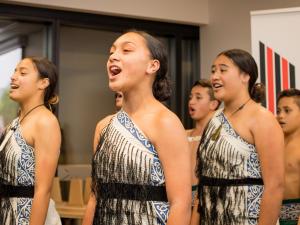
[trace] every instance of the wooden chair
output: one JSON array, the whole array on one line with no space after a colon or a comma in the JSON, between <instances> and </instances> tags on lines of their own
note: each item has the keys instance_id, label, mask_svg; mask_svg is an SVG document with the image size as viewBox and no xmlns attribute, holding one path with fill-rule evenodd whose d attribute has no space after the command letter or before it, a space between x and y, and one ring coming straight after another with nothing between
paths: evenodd
<instances>
[{"instance_id":1,"label":"wooden chair","mask_svg":"<svg viewBox=\"0 0 300 225\"><path fill-rule=\"evenodd\" d=\"M68 200L66 201L59 201L59 197L57 202L55 200L56 208L61 218L79 219L83 219L84 215L86 208L83 197L83 180L80 178L72 178L70 181L70 185L69 189ZM54 199L56 197L52 196L53 200Z\"/></svg>"},{"instance_id":2,"label":"wooden chair","mask_svg":"<svg viewBox=\"0 0 300 225\"><path fill-rule=\"evenodd\" d=\"M89 177L91 168L90 165L60 165L58 168L58 176L60 177L55 177L51 194L51 198L55 201L57 210L61 218L77 219L81 220L84 216L88 199L89 199L91 183L91 178ZM67 201L62 201L62 197L60 185L61 181L65 182L65 181L69 182L68 199ZM83 188L83 184L85 181L84 190Z\"/></svg>"},{"instance_id":3,"label":"wooden chair","mask_svg":"<svg viewBox=\"0 0 300 225\"><path fill-rule=\"evenodd\" d=\"M91 177L86 177L85 181L84 196L84 203L86 204L88 203L91 191L91 185L92 181Z\"/></svg>"},{"instance_id":4,"label":"wooden chair","mask_svg":"<svg viewBox=\"0 0 300 225\"><path fill-rule=\"evenodd\" d=\"M62 202L61 188L60 185L60 181L59 177L54 177L53 184L52 183L51 197L57 205L58 204Z\"/></svg>"}]
</instances>

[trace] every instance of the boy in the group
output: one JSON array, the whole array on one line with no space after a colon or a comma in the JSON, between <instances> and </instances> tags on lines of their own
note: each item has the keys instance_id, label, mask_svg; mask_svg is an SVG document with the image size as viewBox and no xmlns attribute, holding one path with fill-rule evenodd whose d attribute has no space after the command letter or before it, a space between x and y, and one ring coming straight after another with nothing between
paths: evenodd
<instances>
[{"instance_id":1,"label":"boy in the group","mask_svg":"<svg viewBox=\"0 0 300 225\"><path fill-rule=\"evenodd\" d=\"M300 224L300 218L299 220L300 212L300 90L294 89L290 89L280 92L277 102L277 119L283 129L285 141L285 188L283 200L283 204L280 217L280 225L295 225Z\"/></svg>"},{"instance_id":2,"label":"boy in the group","mask_svg":"<svg viewBox=\"0 0 300 225\"><path fill-rule=\"evenodd\" d=\"M218 108L221 103L215 99L213 92L212 86L210 81L206 79L200 79L194 83L190 92L189 100L188 105L190 117L194 120L194 128L187 131L188 140L190 149L192 152L192 192L193 196L192 201L192 206L196 206L197 202L196 198L197 192L198 181L196 177L196 159L198 146L201 138L202 133L210 119ZM191 224L193 224L196 218L192 218ZM195 209L199 207L195 207Z\"/></svg>"}]
</instances>

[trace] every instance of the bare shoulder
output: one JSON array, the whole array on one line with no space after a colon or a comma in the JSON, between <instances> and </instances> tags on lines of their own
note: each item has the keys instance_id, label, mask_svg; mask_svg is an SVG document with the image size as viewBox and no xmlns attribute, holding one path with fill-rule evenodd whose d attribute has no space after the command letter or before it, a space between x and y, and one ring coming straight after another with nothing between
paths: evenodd
<instances>
[{"instance_id":1,"label":"bare shoulder","mask_svg":"<svg viewBox=\"0 0 300 225\"><path fill-rule=\"evenodd\" d=\"M36 115L36 120L35 118L36 123L36 127L39 132L43 131L45 129L54 131L52 130L55 129L59 129L59 124L58 120L54 114L50 111L46 109L42 110L41 110L39 114Z\"/></svg>"},{"instance_id":2,"label":"bare shoulder","mask_svg":"<svg viewBox=\"0 0 300 225\"><path fill-rule=\"evenodd\" d=\"M166 108L163 108L157 113L156 118L157 121L160 126L165 127L174 126L178 126L182 127L182 123L181 122L175 113Z\"/></svg>"},{"instance_id":3,"label":"bare shoulder","mask_svg":"<svg viewBox=\"0 0 300 225\"><path fill-rule=\"evenodd\" d=\"M252 122L253 128L259 128L263 127L274 126L278 128L280 127L275 117L270 111L259 104L257 104L252 108L251 113L253 120L253 124Z\"/></svg>"},{"instance_id":4,"label":"bare shoulder","mask_svg":"<svg viewBox=\"0 0 300 225\"><path fill-rule=\"evenodd\" d=\"M112 119L116 114L111 114L113 115L109 115L99 121L96 126L94 135L93 146L93 151L95 152L100 139L101 134L103 129L107 126L108 126L108 125Z\"/></svg>"},{"instance_id":5,"label":"bare shoulder","mask_svg":"<svg viewBox=\"0 0 300 225\"><path fill-rule=\"evenodd\" d=\"M285 149L285 154L287 154L292 155L292 156L295 160L300 161L300 134L296 136L293 136L293 138L289 139L290 140L286 142Z\"/></svg>"},{"instance_id":6,"label":"bare shoulder","mask_svg":"<svg viewBox=\"0 0 300 225\"><path fill-rule=\"evenodd\" d=\"M155 135L161 137L161 135L165 135L168 134L173 135L178 132L179 132L184 136L182 137L186 137L186 132L181 122L175 113L166 108L161 108L156 114L154 118L154 120L152 124Z\"/></svg>"},{"instance_id":7,"label":"bare shoulder","mask_svg":"<svg viewBox=\"0 0 300 225\"><path fill-rule=\"evenodd\" d=\"M96 126L96 132L99 133L104 129L102 128L104 128L108 125L111 120L116 114L111 114L113 115L109 115L99 121L98 122Z\"/></svg>"}]
</instances>

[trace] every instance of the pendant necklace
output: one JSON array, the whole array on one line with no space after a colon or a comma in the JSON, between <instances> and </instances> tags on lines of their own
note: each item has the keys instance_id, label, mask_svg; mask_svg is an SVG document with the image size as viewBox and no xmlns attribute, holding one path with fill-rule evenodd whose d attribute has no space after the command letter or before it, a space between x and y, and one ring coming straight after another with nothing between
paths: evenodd
<instances>
[{"instance_id":1,"label":"pendant necklace","mask_svg":"<svg viewBox=\"0 0 300 225\"><path fill-rule=\"evenodd\" d=\"M45 104L42 104L38 105L29 110L23 117L21 120L19 116L18 123L21 124L21 123L25 118L27 116L34 110L39 107L44 105ZM16 130L16 125L10 128L11 129L14 131Z\"/></svg>"},{"instance_id":2,"label":"pendant necklace","mask_svg":"<svg viewBox=\"0 0 300 225\"><path fill-rule=\"evenodd\" d=\"M212 134L211 138L214 142L215 141L219 138L222 126L222 122L220 125L214 133ZM228 119L230 118L239 111L243 109L247 103L252 99L250 98L240 106L233 112L229 115Z\"/></svg>"},{"instance_id":3,"label":"pendant necklace","mask_svg":"<svg viewBox=\"0 0 300 225\"><path fill-rule=\"evenodd\" d=\"M42 104L40 104L36 106L31 109L24 115L22 119L19 118L19 123L21 123L25 118L27 116L34 110L39 107L44 105L44 103Z\"/></svg>"}]
</instances>

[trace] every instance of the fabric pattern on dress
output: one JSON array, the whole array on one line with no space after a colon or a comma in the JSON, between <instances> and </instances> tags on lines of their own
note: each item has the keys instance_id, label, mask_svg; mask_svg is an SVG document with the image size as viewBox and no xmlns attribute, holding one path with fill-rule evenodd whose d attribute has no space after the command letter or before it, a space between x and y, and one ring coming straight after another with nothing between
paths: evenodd
<instances>
[{"instance_id":1,"label":"fabric pattern on dress","mask_svg":"<svg viewBox=\"0 0 300 225\"><path fill-rule=\"evenodd\" d=\"M258 223L258 218L260 210L260 204L263 191L263 185L254 183L237 183L241 181L246 182L249 180L261 181L262 183L260 164L255 146L247 142L237 134L221 110L218 110L213 117L207 126L201 140L198 151L198 175L200 182L198 193L200 202L199 207L201 218L201 224L210 225L253 225ZM217 180L221 184L201 184L201 180Z\"/></svg>"},{"instance_id":2,"label":"fabric pattern on dress","mask_svg":"<svg viewBox=\"0 0 300 225\"><path fill-rule=\"evenodd\" d=\"M285 199L284 201L283 199L282 206L280 216L280 225L297 225L298 220L300 215L300 199Z\"/></svg>"},{"instance_id":3,"label":"fabric pattern on dress","mask_svg":"<svg viewBox=\"0 0 300 225\"><path fill-rule=\"evenodd\" d=\"M167 221L169 210L169 203L166 201L160 201L148 200L152 197L147 195L146 188L165 188L165 179L160 160L154 147L143 133L134 123L124 110L120 110L112 119L109 124L102 132L98 146L93 158L92 169L92 190L96 197L97 201L93 224L112 225L126 225L124 224L136 225L140 224L147 225L165 225ZM115 187L120 185L126 187L122 191L128 196L134 196L139 195L138 199L127 198L121 195ZM142 190L138 194L135 189L127 188L127 187L136 186ZM104 190L104 185L110 185L109 190ZM107 197L110 193L114 193L113 196Z\"/></svg>"},{"instance_id":4,"label":"fabric pattern on dress","mask_svg":"<svg viewBox=\"0 0 300 225\"><path fill-rule=\"evenodd\" d=\"M35 182L35 162L34 149L26 143L25 139L22 136L20 130L20 126L18 118L13 121L13 122L2 139L0 153L0 185L25 186L34 186ZM7 225L29 225L29 222L33 198L23 197L6 197L0 196L0 224ZM54 203L51 208L50 206L47 212L56 212L54 214L57 218L55 223L49 223L46 225L61 225L60 219L54 207Z\"/></svg>"}]
</instances>

